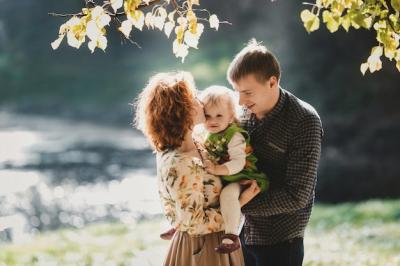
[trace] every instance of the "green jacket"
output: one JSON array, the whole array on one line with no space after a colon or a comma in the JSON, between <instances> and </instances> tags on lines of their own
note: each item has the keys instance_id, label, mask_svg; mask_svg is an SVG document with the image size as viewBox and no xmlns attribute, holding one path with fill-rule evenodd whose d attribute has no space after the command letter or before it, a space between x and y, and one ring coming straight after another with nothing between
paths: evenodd
<instances>
[{"instance_id":1,"label":"green jacket","mask_svg":"<svg viewBox=\"0 0 400 266\"><path fill-rule=\"evenodd\" d=\"M209 133L205 142L205 147L208 153L209 157L213 162L218 164L222 164L230 160L228 152L228 145L232 138L235 133L239 133L243 135L245 139L246 143L246 163L243 169L238 173L231 175L221 176L222 179L228 182L236 182L245 179L255 179L261 189L261 191L265 191L269 186L269 181L267 177L264 173L257 170L256 163L257 159L252 153L252 148L250 144L250 139L247 131L240 127L233 122L227 129L222 132L216 133Z\"/></svg>"}]
</instances>

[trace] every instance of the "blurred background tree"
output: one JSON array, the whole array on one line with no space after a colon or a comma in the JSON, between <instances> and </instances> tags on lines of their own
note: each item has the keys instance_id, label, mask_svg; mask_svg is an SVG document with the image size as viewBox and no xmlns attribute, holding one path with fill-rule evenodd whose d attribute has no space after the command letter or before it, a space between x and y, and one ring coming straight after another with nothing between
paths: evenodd
<instances>
[{"instance_id":1,"label":"blurred background tree","mask_svg":"<svg viewBox=\"0 0 400 266\"><path fill-rule=\"evenodd\" d=\"M107 29L112 21L118 30L132 43L137 44L130 37L133 27L141 31L145 28L153 30L157 29L165 33L169 39L171 33L176 34L173 43L173 53L183 61L188 54L190 48L197 48L200 37L205 29L201 21L208 22L210 27L218 30L220 23L230 23L228 22L220 22L217 16L206 9L200 9L199 0L114 0L98 2L94 0L86 0L81 12L62 14L52 12L48 14L53 16L70 17L68 21L60 26L59 33L59 38L52 42L53 49L57 49L65 37L69 45L78 49L88 39L88 47L93 53L96 48L105 50L107 46ZM306 5L312 6L311 10L306 9L301 12L300 16L305 28L309 33L320 28L320 15L328 30L332 33L337 31L341 25L347 33L350 28L357 29L361 28L375 31L378 45L373 47L366 63L361 64L360 69L363 74L368 70L372 73L382 68L381 56L384 55L387 59L396 61L396 67L400 72L400 52L399 45L400 21L399 17L400 11L400 0L316 0L315 3L302 3ZM121 21L122 16L127 20ZM118 12L123 8L124 12Z\"/></svg>"}]
</instances>

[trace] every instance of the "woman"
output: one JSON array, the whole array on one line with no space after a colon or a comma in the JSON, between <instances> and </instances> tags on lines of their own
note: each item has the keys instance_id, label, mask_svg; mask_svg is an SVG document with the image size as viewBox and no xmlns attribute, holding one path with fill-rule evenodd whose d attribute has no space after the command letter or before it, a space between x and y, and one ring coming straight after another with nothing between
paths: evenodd
<instances>
[{"instance_id":1,"label":"woman","mask_svg":"<svg viewBox=\"0 0 400 266\"><path fill-rule=\"evenodd\" d=\"M170 266L211 265L215 266L244 265L241 248L229 254L221 254L214 251L221 241L224 232L224 227L218 200L222 186L219 178L213 175L208 174L203 167L201 155L192 136L194 126L205 121L202 104L197 100L195 86L191 74L186 72L178 72L176 73L161 73L153 76L138 98L135 123L138 128L146 135L157 154L157 172L160 196L166 216L177 230L172 240L164 265ZM253 182L241 195L240 202L242 206L252 199L259 191L257 183Z\"/></svg>"}]
</instances>

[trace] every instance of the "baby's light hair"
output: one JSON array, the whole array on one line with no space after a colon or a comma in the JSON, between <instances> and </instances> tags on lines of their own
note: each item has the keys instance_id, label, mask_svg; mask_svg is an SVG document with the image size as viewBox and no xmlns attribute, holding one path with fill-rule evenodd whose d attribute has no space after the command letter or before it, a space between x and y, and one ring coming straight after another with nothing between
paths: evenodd
<instances>
[{"instance_id":1,"label":"baby's light hair","mask_svg":"<svg viewBox=\"0 0 400 266\"><path fill-rule=\"evenodd\" d=\"M205 106L209 105L214 106L221 104L225 100L228 106L228 107L232 113L234 118L234 122L238 123L237 113L238 105L237 100L235 96L233 91L228 88L224 86L217 85L213 85L208 87L200 93L199 98L200 100L203 104Z\"/></svg>"}]
</instances>

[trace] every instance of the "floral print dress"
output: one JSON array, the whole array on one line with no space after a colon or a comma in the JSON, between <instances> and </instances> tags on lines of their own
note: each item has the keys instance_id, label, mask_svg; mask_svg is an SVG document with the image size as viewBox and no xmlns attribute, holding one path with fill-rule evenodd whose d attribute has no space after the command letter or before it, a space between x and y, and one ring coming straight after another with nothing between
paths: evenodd
<instances>
[{"instance_id":1,"label":"floral print dress","mask_svg":"<svg viewBox=\"0 0 400 266\"><path fill-rule=\"evenodd\" d=\"M223 222L219 207L219 197L222 187L221 180L216 176L207 173L204 168L200 158L190 156L174 150L170 151L157 153L157 173L159 192L160 197L166 217L177 230L186 232L190 235L202 235L224 230Z\"/></svg>"}]
</instances>

